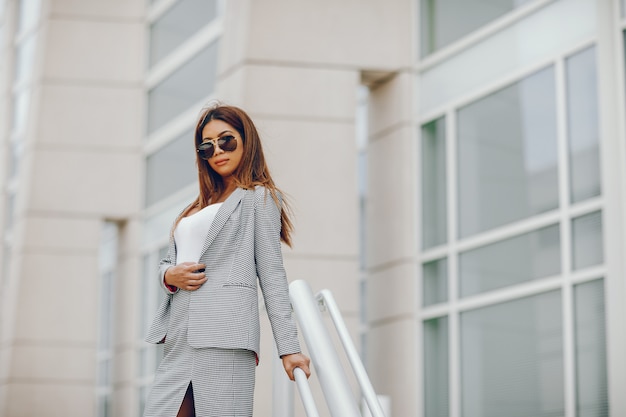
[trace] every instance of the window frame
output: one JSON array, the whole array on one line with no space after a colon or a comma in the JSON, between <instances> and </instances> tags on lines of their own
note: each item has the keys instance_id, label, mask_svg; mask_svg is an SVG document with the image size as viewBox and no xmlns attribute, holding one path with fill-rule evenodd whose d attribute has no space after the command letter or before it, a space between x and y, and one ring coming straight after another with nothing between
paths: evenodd
<instances>
[{"instance_id":1,"label":"window frame","mask_svg":"<svg viewBox=\"0 0 626 417\"><path fill-rule=\"evenodd\" d=\"M418 357L423 358L423 326L426 321L444 317L448 318L449 417L461 416L462 381L461 376L460 318L462 313L471 310L559 289L562 293L565 412L567 417L571 417L576 408L576 396L573 291L575 285L601 279L608 285L606 259L603 264L572 271L572 219L598 211L603 214L607 204L604 194L576 203L571 203L569 160L567 128L566 75L566 59L591 47L597 47L598 37L594 36L562 51L557 55L523 68L518 69L468 94L451 100L441 107L414 117L419 156L422 148L422 126L441 118L445 118L447 206L446 211L448 230L447 243L423 250L420 231L417 264L420 293L422 286L422 265L444 258L448 259L448 301L427 306L420 305L417 312ZM520 220L461 239L458 232L458 160L457 109L487 96L548 66L554 66L556 87L557 141L558 153L559 203L556 209ZM561 273L555 276L502 288L460 299L459 276L459 255L463 252L556 224L560 226L560 243ZM414 68L416 74L440 61L473 43L463 39L418 63ZM504 25L498 21L481 30L481 39L497 32L490 26ZM417 193L421 195L422 180L421 163L417 163L418 188ZM515 14L517 21L528 14L518 10ZM424 400L424 389L422 380L418 395ZM549 1L532 2L533 7L550 3ZM599 145L601 154L604 139L600 136ZM604 179L601 174L602 191L606 190ZM423 370L424 364L420 362L419 367ZM503 17L510 24L509 17ZM623 23L626 30L626 18Z\"/></svg>"}]
</instances>

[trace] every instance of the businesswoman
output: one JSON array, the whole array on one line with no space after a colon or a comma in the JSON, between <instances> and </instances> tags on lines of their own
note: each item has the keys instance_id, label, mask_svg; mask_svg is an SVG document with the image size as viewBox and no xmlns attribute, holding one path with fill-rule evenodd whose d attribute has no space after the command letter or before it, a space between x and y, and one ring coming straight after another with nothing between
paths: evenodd
<instances>
[{"instance_id":1,"label":"businesswoman","mask_svg":"<svg viewBox=\"0 0 626 417\"><path fill-rule=\"evenodd\" d=\"M262 292L277 348L288 376L293 380L294 367L300 367L309 375L309 359L300 352L296 327L291 315L287 278L283 267L280 241L290 244L291 223L281 194L272 179L266 165L258 133L252 121L244 111L234 106L216 105L203 111L195 129L195 141L199 182L199 195L176 219L173 226L167 257L161 261L159 278L164 297L145 340L152 343L164 343L164 356L157 370L154 384L145 408L145 417L252 417L255 368L258 362L260 333L258 299L258 287Z\"/></svg>"}]
</instances>

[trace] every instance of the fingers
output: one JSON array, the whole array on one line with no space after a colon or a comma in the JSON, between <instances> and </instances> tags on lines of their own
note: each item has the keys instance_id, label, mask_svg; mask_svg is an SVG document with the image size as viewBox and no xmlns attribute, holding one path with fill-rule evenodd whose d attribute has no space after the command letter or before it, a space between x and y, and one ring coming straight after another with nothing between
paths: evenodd
<instances>
[{"instance_id":1,"label":"fingers","mask_svg":"<svg viewBox=\"0 0 626 417\"><path fill-rule=\"evenodd\" d=\"M285 370L291 381L295 380L293 371L297 367L303 370L307 378L309 378L311 374L309 366L311 360L306 356L300 353L294 354L286 355L282 357Z\"/></svg>"},{"instance_id":2,"label":"fingers","mask_svg":"<svg viewBox=\"0 0 626 417\"><path fill-rule=\"evenodd\" d=\"M193 279L187 280L182 288L188 291L194 291L200 288L207 280L207 279L204 274L205 273L198 273L196 274L192 274L195 276L199 276L199 279Z\"/></svg>"}]
</instances>

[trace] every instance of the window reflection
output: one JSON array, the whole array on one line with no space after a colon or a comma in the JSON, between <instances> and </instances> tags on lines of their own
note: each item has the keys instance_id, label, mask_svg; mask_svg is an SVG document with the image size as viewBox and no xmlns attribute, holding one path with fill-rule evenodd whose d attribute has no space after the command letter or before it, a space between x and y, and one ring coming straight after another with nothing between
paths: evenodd
<instances>
[{"instance_id":1,"label":"window reflection","mask_svg":"<svg viewBox=\"0 0 626 417\"><path fill-rule=\"evenodd\" d=\"M148 132L151 133L191 106L196 105L202 100L207 98L214 90L217 67L217 57L218 43L214 42L199 53L178 69L148 93Z\"/></svg>"},{"instance_id":2,"label":"window reflection","mask_svg":"<svg viewBox=\"0 0 626 417\"><path fill-rule=\"evenodd\" d=\"M571 201L575 203L591 197L599 196L601 192L599 157L599 134L598 117L597 78L595 58L595 47L591 47L567 59L566 65L568 127L570 176L570 189Z\"/></svg>"},{"instance_id":3,"label":"window reflection","mask_svg":"<svg viewBox=\"0 0 626 417\"><path fill-rule=\"evenodd\" d=\"M459 234L464 237L556 208L558 203L557 135L554 70L552 66L458 110L459 218Z\"/></svg>"},{"instance_id":4,"label":"window reflection","mask_svg":"<svg viewBox=\"0 0 626 417\"><path fill-rule=\"evenodd\" d=\"M424 417L448 417L449 413L448 354L448 317L441 317L434 319L428 320L423 323L424 341Z\"/></svg>"},{"instance_id":5,"label":"window reflection","mask_svg":"<svg viewBox=\"0 0 626 417\"><path fill-rule=\"evenodd\" d=\"M40 11L41 5L41 0L20 0L18 4L18 33L21 33L29 29L35 25L39 18Z\"/></svg>"},{"instance_id":6,"label":"window reflection","mask_svg":"<svg viewBox=\"0 0 626 417\"><path fill-rule=\"evenodd\" d=\"M457 40L503 15L530 0L494 0L490 1L478 0L421 0L420 14L421 18L421 56L427 55Z\"/></svg>"},{"instance_id":7,"label":"window reflection","mask_svg":"<svg viewBox=\"0 0 626 417\"><path fill-rule=\"evenodd\" d=\"M423 306L427 306L447 301L448 299L448 287L447 283L448 277L448 265L447 258L443 258L423 264L422 273L423 286L422 290Z\"/></svg>"},{"instance_id":8,"label":"window reflection","mask_svg":"<svg viewBox=\"0 0 626 417\"><path fill-rule=\"evenodd\" d=\"M447 242L447 197L446 174L446 150L445 127L445 118L442 117L424 125L421 130L422 136L421 162L422 170L422 248L430 248Z\"/></svg>"},{"instance_id":9,"label":"window reflection","mask_svg":"<svg viewBox=\"0 0 626 417\"><path fill-rule=\"evenodd\" d=\"M459 284L461 296L468 296L529 281L556 275L561 272L561 263L559 225L554 225L462 253L459 259Z\"/></svg>"},{"instance_id":10,"label":"window reflection","mask_svg":"<svg viewBox=\"0 0 626 417\"><path fill-rule=\"evenodd\" d=\"M537 295L461 313L461 404L463 417L543 417L564 415L563 328L560 290Z\"/></svg>"},{"instance_id":11,"label":"window reflection","mask_svg":"<svg viewBox=\"0 0 626 417\"><path fill-rule=\"evenodd\" d=\"M572 219L572 255L573 269L576 270L600 264L603 262L603 237L602 212L598 211Z\"/></svg>"},{"instance_id":12,"label":"window reflection","mask_svg":"<svg viewBox=\"0 0 626 417\"><path fill-rule=\"evenodd\" d=\"M12 131L14 135L20 135L24 132L27 120L27 114L29 106L30 98L30 90L23 90L13 95L13 112Z\"/></svg>"},{"instance_id":13,"label":"window reflection","mask_svg":"<svg viewBox=\"0 0 626 417\"><path fill-rule=\"evenodd\" d=\"M150 26L150 49L149 60L150 66L155 64L203 27L212 21L217 15L217 0L181 0L175 4Z\"/></svg>"},{"instance_id":14,"label":"window reflection","mask_svg":"<svg viewBox=\"0 0 626 417\"><path fill-rule=\"evenodd\" d=\"M195 153L192 130L188 130L171 142L147 158L146 165L146 206L149 206L188 185L192 184L197 178L197 172L195 162Z\"/></svg>"},{"instance_id":15,"label":"window reflection","mask_svg":"<svg viewBox=\"0 0 626 417\"><path fill-rule=\"evenodd\" d=\"M607 370L604 286L603 278L594 281L574 286L574 306L576 381L577 417L609 417Z\"/></svg>"},{"instance_id":16,"label":"window reflection","mask_svg":"<svg viewBox=\"0 0 626 417\"><path fill-rule=\"evenodd\" d=\"M15 79L16 84L28 81L32 76L35 56L35 49L37 37L33 34L24 39L16 49Z\"/></svg>"}]
</instances>

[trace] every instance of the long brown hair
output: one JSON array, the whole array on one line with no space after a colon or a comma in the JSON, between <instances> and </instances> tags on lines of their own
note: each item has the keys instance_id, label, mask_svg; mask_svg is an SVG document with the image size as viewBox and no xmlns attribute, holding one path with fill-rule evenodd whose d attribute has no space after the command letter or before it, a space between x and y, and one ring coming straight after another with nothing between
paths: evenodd
<instances>
[{"instance_id":1,"label":"long brown hair","mask_svg":"<svg viewBox=\"0 0 626 417\"><path fill-rule=\"evenodd\" d=\"M194 138L194 149L202 142L202 132L205 126L212 120L220 120L232 126L239 134L243 143L243 156L233 175L236 186L250 190L257 186L263 186L281 210L281 240L291 247L291 235L293 227L290 217L290 209L285 196L274 184L265 161L259 134L251 118L239 107L216 104L202 111L195 129ZM199 190L199 196L181 213L174 226L195 207L202 209L220 197L225 190L225 185L222 177L211 168L207 160L203 160L196 152L196 163L198 168ZM281 199L277 198L280 193Z\"/></svg>"}]
</instances>

